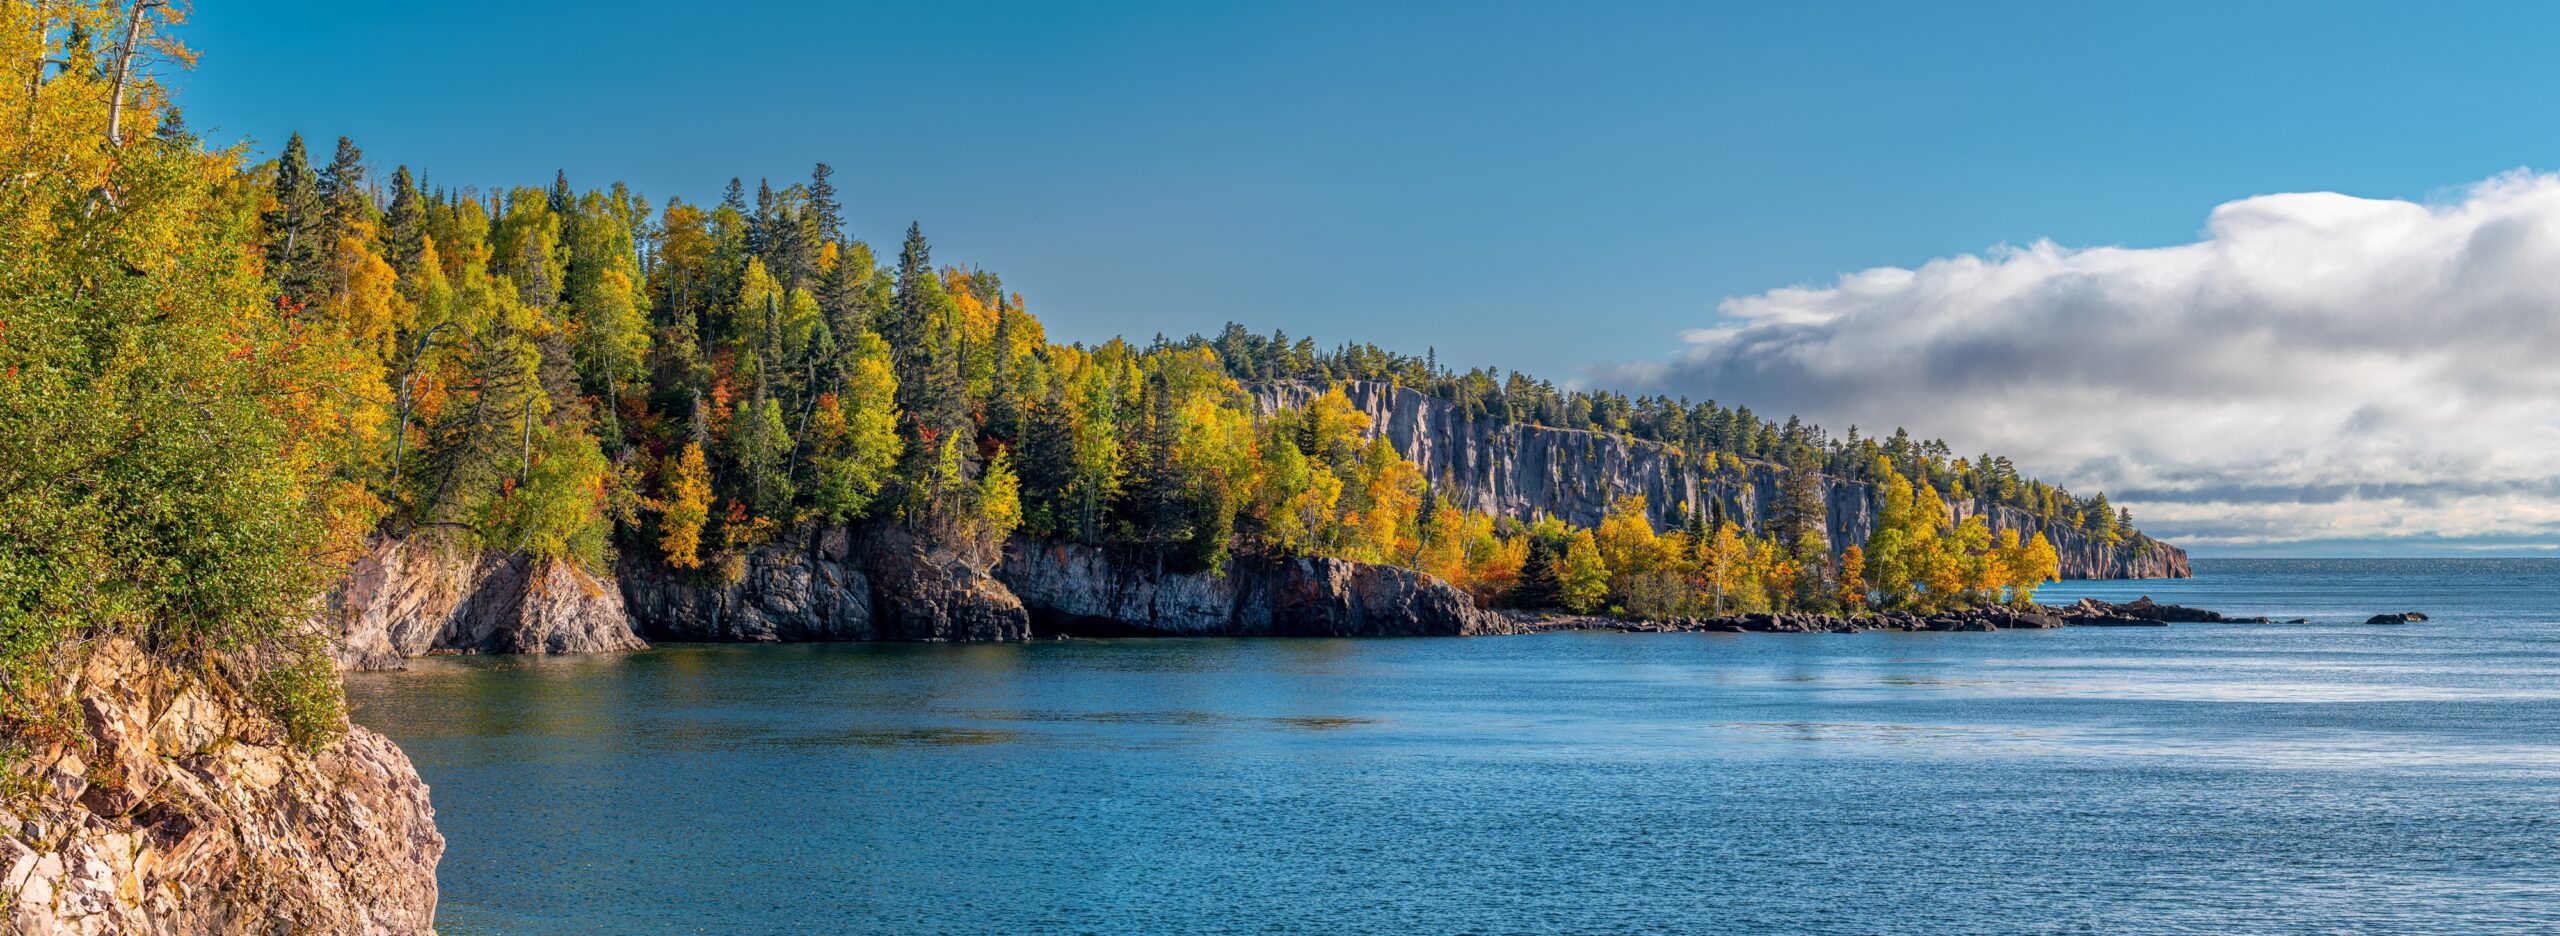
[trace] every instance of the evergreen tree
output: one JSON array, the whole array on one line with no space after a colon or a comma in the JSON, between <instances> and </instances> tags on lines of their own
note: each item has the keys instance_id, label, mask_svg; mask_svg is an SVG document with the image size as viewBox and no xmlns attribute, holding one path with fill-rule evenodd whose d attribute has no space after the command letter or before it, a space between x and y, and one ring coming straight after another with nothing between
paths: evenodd
<instances>
[{"instance_id":1,"label":"evergreen tree","mask_svg":"<svg viewBox=\"0 0 2560 936\"><path fill-rule=\"evenodd\" d=\"M760 180L748 226L748 249L751 254L766 260L768 267L775 267L777 257L776 246L777 210L776 197L767 180Z\"/></svg>"},{"instance_id":2,"label":"evergreen tree","mask_svg":"<svg viewBox=\"0 0 2560 936\"><path fill-rule=\"evenodd\" d=\"M374 207L366 186L361 152L348 137L340 136L332 163L320 172L317 181L319 197L324 206L326 231L323 251L334 251L339 240L354 235L371 221Z\"/></svg>"},{"instance_id":3,"label":"evergreen tree","mask_svg":"<svg viewBox=\"0 0 2560 936\"><path fill-rule=\"evenodd\" d=\"M328 246L325 242L327 206L321 195L318 176L310 167L303 139L298 133L291 135L278 161L272 190L276 206L265 214L267 275L288 301L307 304L321 292Z\"/></svg>"},{"instance_id":4,"label":"evergreen tree","mask_svg":"<svg viewBox=\"0 0 2560 936\"><path fill-rule=\"evenodd\" d=\"M1788 460L1780 475L1780 491L1770 532L1777 541L1792 548L1810 536L1827 541L1826 518L1825 480L1810 450L1799 448Z\"/></svg>"},{"instance_id":5,"label":"evergreen tree","mask_svg":"<svg viewBox=\"0 0 2560 936\"><path fill-rule=\"evenodd\" d=\"M1020 388L1015 374L1013 349L1016 339L1018 312L1008 308L1004 297L997 295L997 320L994 332L990 387L982 433L987 437L1008 445L1014 442L1021 429Z\"/></svg>"},{"instance_id":6,"label":"evergreen tree","mask_svg":"<svg viewBox=\"0 0 2560 936\"><path fill-rule=\"evenodd\" d=\"M2119 531L2116 526L2116 516L2104 493L2100 493L2090 501L2084 512L2082 527L2092 540L2104 545L2113 546L2119 542Z\"/></svg>"},{"instance_id":7,"label":"evergreen tree","mask_svg":"<svg viewBox=\"0 0 2560 936\"><path fill-rule=\"evenodd\" d=\"M844 240L844 224L841 207L831 177L834 171L828 164L822 162L815 165L809 187L809 210L820 241L840 243Z\"/></svg>"},{"instance_id":8,"label":"evergreen tree","mask_svg":"<svg viewBox=\"0 0 2560 936\"><path fill-rule=\"evenodd\" d=\"M395 170L391 204L386 215L383 235L388 260L397 274L405 280L415 275L425 249L428 222L425 197L416 185L408 168L404 165Z\"/></svg>"}]
</instances>

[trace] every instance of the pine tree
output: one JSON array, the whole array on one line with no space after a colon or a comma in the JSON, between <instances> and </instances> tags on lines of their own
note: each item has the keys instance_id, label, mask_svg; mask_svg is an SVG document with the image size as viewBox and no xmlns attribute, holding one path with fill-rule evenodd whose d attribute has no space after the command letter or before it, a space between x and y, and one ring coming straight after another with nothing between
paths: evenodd
<instances>
[{"instance_id":1,"label":"pine tree","mask_svg":"<svg viewBox=\"0 0 2560 936\"><path fill-rule=\"evenodd\" d=\"M425 198L416 185L408 168L404 164L396 170L392 185L392 201L386 216L383 234L387 258L399 276L405 280L415 275L425 249L427 226Z\"/></svg>"},{"instance_id":2,"label":"pine tree","mask_svg":"<svg viewBox=\"0 0 2560 936\"><path fill-rule=\"evenodd\" d=\"M760 180L748 226L748 249L751 254L766 259L768 267L776 267L777 251L777 207L775 195L767 180Z\"/></svg>"},{"instance_id":3,"label":"pine tree","mask_svg":"<svg viewBox=\"0 0 2560 936\"><path fill-rule=\"evenodd\" d=\"M841 206L837 200L837 192L830 179L834 171L828 164L822 162L815 165L809 189L809 210L821 241L841 243L844 237L844 224Z\"/></svg>"},{"instance_id":4,"label":"pine tree","mask_svg":"<svg viewBox=\"0 0 2560 936\"><path fill-rule=\"evenodd\" d=\"M2083 528L2095 542L2111 546L2118 544L2121 531L2116 526L2116 515L2103 492L2094 497L2085 510Z\"/></svg>"},{"instance_id":5,"label":"pine tree","mask_svg":"<svg viewBox=\"0 0 2560 936\"><path fill-rule=\"evenodd\" d=\"M735 212L742 219L748 217L748 208L745 200L741 178L733 176L726 186L721 206Z\"/></svg>"},{"instance_id":6,"label":"pine tree","mask_svg":"<svg viewBox=\"0 0 2560 936\"><path fill-rule=\"evenodd\" d=\"M1771 530L1777 542L1793 548L1809 535L1824 538L1827 542L1825 483L1818 464L1809 450L1800 448L1790 457L1781 473L1778 503Z\"/></svg>"},{"instance_id":7,"label":"pine tree","mask_svg":"<svg viewBox=\"0 0 2560 936\"><path fill-rule=\"evenodd\" d=\"M1008 445L1014 442L1020 431L1021 409L1018 382L1015 373L1012 349L1016 340L1017 318L1021 313L1008 308L1004 295L997 295L997 320L994 332L990 390L981 431L985 436Z\"/></svg>"},{"instance_id":8,"label":"pine tree","mask_svg":"<svg viewBox=\"0 0 2560 936\"><path fill-rule=\"evenodd\" d=\"M374 210L366 184L361 152L348 137L342 136L338 139L333 161L317 176L318 194L324 206L326 225L324 250L334 251L338 241L354 234L370 221Z\"/></svg>"},{"instance_id":9,"label":"pine tree","mask_svg":"<svg viewBox=\"0 0 2560 936\"><path fill-rule=\"evenodd\" d=\"M265 215L267 274L289 301L307 304L321 292L328 247L326 243L326 205L321 196L318 176L310 167L303 139L296 133L291 135L278 161L272 192L277 206Z\"/></svg>"}]
</instances>

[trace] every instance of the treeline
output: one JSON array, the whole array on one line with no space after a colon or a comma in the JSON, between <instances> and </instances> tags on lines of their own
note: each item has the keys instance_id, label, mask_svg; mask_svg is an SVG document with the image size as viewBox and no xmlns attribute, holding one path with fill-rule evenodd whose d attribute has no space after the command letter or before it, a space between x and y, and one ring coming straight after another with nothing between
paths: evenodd
<instances>
[{"instance_id":1,"label":"treeline","mask_svg":"<svg viewBox=\"0 0 2560 936\"><path fill-rule=\"evenodd\" d=\"M1489 372L1455 376L1358 346L1318 355L1308 342L1256 338L1233 326L1218 340L1052 344L1022 298L988 270L933 264L927 239L912 225L892 260L846 234L830 168L782 188L733 180L720 204L651 206L622 186L578 192L565 180L483 196L421 189L402 167L378 204L359 197L365 164L344 138L327 168L311 169L297 136L274 165L263 245L282 309L339 323L381 350L393 406L387 460L373 469L389 525L464 529L492 546L602 567L613 548L637 549L713 577L738 575L747 554L798 523L870 520L907 524L988 551L1014 531L1124 547L1171 571L1217 570L1232 557L1326 556L1418 567L1473 589L1485 603L1641 614L1924 606L2025 599L2056 565L2048 542L1995 539L1979 519L1953 525L1940 490L1962 497L1973 469L1900 437L1833 444L1816 427L1762 424L1745 411L1702 406L1690 441L1733 472L1749 457L1783 462L1781 499L1764 529L1741 529L1715 505L1678 505L1690 523L1659 535L1625 504L1596 530L1495 518L1455 510L1335 387L1304 407L1260 414L1242 382L1277 377L1403 379L1534 415L1562 406L1609 407L1610 394L1556 394L1513 375L1511 392L1469 396ZM1887 522L1874 541L1835 557L1824 532L1824 474L1872 480L1888 493Z\"/></svg>"},{"instance_id":2,"label":"treeline","mask_svg":"<svg viewBox=\"0 0 2560 936\"><path fill-rule=\"evenodd\" d=\"M1230 327L1218 340L1054 345L1021 298L987 270L934 265L923 233L912 225L892 261L846 235L830 168L781 189L732 181L721 204L651 206L622 186L579 192L565 181L484 196L422 191L403 167L378 205L361 197L365 168L358 149L342 138L328 167L312 170L297 136L275 164L263 244L282 308L339 322L379 349L395 403L380 489L391 524L472 530L490 545L601 566L611 546L649 550L677 566L735 575L746 554L796 523L882 519L923 527L948 540L991 549L1012 531L1132 547L1172 570L1215 570L1232 556L1328 556L1413 565L1470 585L1491 603L1593 607L1574 543L1603 533L1608 603L1645 615L1698 607L1857 608L1868 604L1986 600L2022 593L1999 568L2035 569L1986 533L1902 523L1898 536L1945 548L1924 561L1877 543L1877 568L1834 559L1822 531L1822 474L1923 492L1927 517L1946 518L1941 490L1963 497L1974 469L1897 437L1835 444L1797 421L1779 427L1705 403L1687 441L1738 469L1744 457L1782 460L1786 487L1768 530L1736 530L1714 505L1680 505L1696 518L1679 543L1637 546L1624 516L1594 532L1461 515L1334 390L1303 409L1258 414L1241 381L1279 376L1402 378L1405 361L1361 346L1328 353ZM1470 401L1545 412L1566 404L1608 410L1609 394L1554 394L1512 374L1512 391L1472 397L1489 372L1451 376L1427 360L1416 377ZM2000 461L1979 484L2024 486Z\"/></svg>"},{"instance_id":3,"label":"treeline","mask_svg":"<svg viewBox=\"0 0 2560 936\"><path fill-rule=\"evenodd\" d=\"M621 553L725 578L786 529L810 522L898 523L983 553L1017 532L1112 545L1172 570L1216 570L1232 558L1326 556L1420 567L1466 586L1491 603L1630 613L2021 601L2049 574L2050 545L1993 540L1976 522L1949 524L1942 496L2042 497L2046 516L2108 515L1986 460L1968 462L1904 438L1836 440L1794 421L1775 427L1744 410L1581 392L1349 346L1332 351L1231 327L1216 340L1057 344L993 272L937 263L916 226L885 256L846 232L844 199L828 166L780 186L732 181L717 204L653 203L620 184L580 190L567 179L491 193L430 187L404 166L380 176L345 137L320 160L296 134L264 165L194 139L162 90L131 65L189 55L166 37L172 8L93 1L0 7L0 59L22 76L0 121L0 257L0 592L0 722L47 723L28 693L83 637L131 633L156 650L233 666L309 739L335 724L335 684L303 621L313 595L375 535L429 532L603 572ZM1625 505L1595 530L1456 511L1336 390L1292 411L1258 413L1243 382L1278 378L1403 380L1500 418L1638 434L1719 456L1719 471L1762 458L1786 465L1782 504L1766 527L1747 530L1696 504L1681 529L1659 533ZM1821 535L1823 472L1882 484L1891 520L1855 555L1835 558Z\"/></svg>"},{"instance_id":4,"label":"treeline","mask_svg":"<svg viewBox=\"0 0 2560 936\"><path fill-rule=\"evenodd\" d=\"M1924 479L1951 499L1972 498L2025 511L2046 524L2074 527L2105 544L2135 547L2148 540L2134 528L2130 511L2111 505L2103 493L2082 498L2061 487L2021 476L2008 457L1985 454L1969 458L1956 455L1943 440L1916 440L1899 427L1888 437L1863 436L1855 425L1839 438L1793 416L1781 422L1758 417L1750 408L1655 395L1633 397L1606 390L1561 390L1549 381L1487 367L1458 372L1440 363L1434 351L1416 358L1365 344L1343 344L1324 350L1311 338L1292 339L1283 331L1263 337L1231 321L1214 339L1191 335L1182 345L1214 349L1233 376L1248 381L1289 379L1323 383L1340 380L1390 381L1450 401L1463 417L1620 435L1677 446L1690 454L1785 464L1809 458L1830 476L1880 485L1880 463L1906 477Z\"/></svg>"}]
</instances>

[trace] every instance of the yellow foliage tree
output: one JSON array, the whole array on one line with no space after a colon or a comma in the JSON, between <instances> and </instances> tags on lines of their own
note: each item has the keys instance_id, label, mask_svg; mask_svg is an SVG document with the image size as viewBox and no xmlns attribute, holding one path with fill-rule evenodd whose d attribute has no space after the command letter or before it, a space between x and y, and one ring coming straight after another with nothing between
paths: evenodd
<instances>
[{"instance_id":1,"label":"yellow foliage tree","mask_svg":"<svg viewBox=\"0 0 2560 936\"><path fill-rule=\"evenodd\" d=\"M661 519L661 549L670 565L677 568L688 569L700 567L699 549L713 494L706 462L700 444L687 443L676 457L671 458L663 473L667 487Z\"/></svg>"}]
</instances>

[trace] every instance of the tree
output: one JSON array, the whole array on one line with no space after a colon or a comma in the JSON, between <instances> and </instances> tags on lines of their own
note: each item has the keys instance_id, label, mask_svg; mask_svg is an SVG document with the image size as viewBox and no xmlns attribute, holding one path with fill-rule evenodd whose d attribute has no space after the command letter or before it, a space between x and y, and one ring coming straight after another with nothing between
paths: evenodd
<instances>
[{"instance_id":1,"label":"tree","mask_svg":"<svg viewBox=\"0 0 2560 936\"><path fill-rule=\"evenodd\" d=\"M1770 531L1779 542L1795 547L1808 534L1827 538L1825 529L1826 513L1825 481L1818 463L1808 449L1799 449L1790 455L1781 474L1778 502Z\"/></svg>"},{"instance_id":2,"label":"tree","mask_svg":"<svg viewBox=\"0 0 2560 936\"><path fill-rule=\"evenodd\" d=\"M2040 532L2028 538L2021 547L2019 555L2010 561L2011 575L2009 579L2012 603L2022 606L2033 603L2034 593L2041 584L2059 580L2059 557L2051 542Z\"/></svg>"},{"instance_id":3,"label":"tree","mask_svg":"<svg viewBox=\"0 0 2560 936\"><path fill-rule=\"evenodd\" d=\"M1844 610L1854 613L1864 610L1868 603L1869 597L1863 574L1865 559L1862 547L1852 544L1843 551L1838 562L1837 590L1839 601Z\"/></svg>"},{"instance_id":4,"label":"tree","mask_svg":"<svg viewBox=\"0 0 2560 936\"><path fill-rule=\"evenodd\" d=\"M1558 586L1557 603L1573 613L1590 613L1599 609L1607 594L1609 570L1603 561L1590 531L1574 531L1557 572Z\"/></svg>"},{"instance_id":5,"label":"tree","mask_svg":"<svg viewBox=\"0 0 2560 936\"><path fill-rule=\"evenodd\" d=\"M837 199L837 192L831 180L834 169L822 161L814 166L809 187L809 212L818 234L825 242L841 242L843 238L843 225L842 208Z\"/></svg>"},{"instance_id":6,"label":"tree","mask_svg":"<svg viewBox=\"0 0 2560 936\"><path fill-rule=\"evenodd\" d=\"M299 133L292 134L277 162L272 191L275 205L264 214L266 264L269 278L288 302L305 303L319 293L330 240L327 235L327 204L322 198L318 177L309 164L306 148Z\"/></svg>"},{"instance_id":7,"label":"tree","mask_svg":"<svg viewBox=\"0 0 2560 936\"><path fill-rule=\"evenodd\" d=\"M1749 546L1733 525L1719 527L1701 551L1699 563L1702 577L1711 596L1714 613L1722 614L1732 607L1731 599L1741 592L1750 557Z\"/></svg>"},{"instance_id":8,"label":"tree","mask_svg":"<svg viewBox=\"0 0 2560 936\"><path fill-rule=\"evenodd\" d=\"M340 136L332 162L318 174L316 192L322 205L326 243L333 244L349 237L359 236L370 229L375 208L366 187L361 152L348 137Z\"/></svg>"},{"instance_id":9,"label":"tree","mask_svg":"<svg viewBox=\"0 0 2560 936\"><path fill-rule=\"evenodd\" d=\"M891 367L889 348L876 333L865 330L857 332L849 343L843 393L820 397L815 428L816 445L812 456L817 465L816 505L821 515L838 522L864 517L902 455L903 441L897 433L895 399L897 379Z\"/></svg>"},{"instance_id":10,"label":"tree","mask_svg":"<svg viewBox=\"0 0 2560 936\"><path fill-rule=\"evenodd\" d=\"M661 519L661 550L669 565L682 570L700 567L699 549L713 494L709 473L701 446L688 442L664 469L667 489Z\"/></svg>"},{"instance_id":11,"label":"tree","mask_svg":"<svg viewBox=\"0 0 2560 936\"><path fill-rule=\"evenodd\" d=\"M767 397L745 403L735 418L737 424L732 431L730 460L734 465L747 506L755 516L780 520L789 520L794 489L789 476L787 459L794 447L778 401Z\"/></svg>"},{"instance_id":12,"label":"tree","mask_svg":"<svg viewBox=\"0 0 2560 936\"><path fill-rule=\"evenodd\" d=\"M2098 493L2088 504L2084 510L2082 528L2094 542L2108 546L2118 545L2120 533L2116 526L2116 516L2104 493Z\"/></svg>"},{"instance_id":13,"label":"tree","mask_svg":"<svg viewBox=\"0 0 2560 936\"><path fill-rule=\"evenodd\" d=\"M398 276L407 277L416 275L426 250L428 220L424 194L420 192L407 166L402 165L395 172L392 185L392 201L384 219L385 255Z\"/></svg>"}]
</instances>

